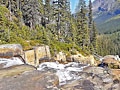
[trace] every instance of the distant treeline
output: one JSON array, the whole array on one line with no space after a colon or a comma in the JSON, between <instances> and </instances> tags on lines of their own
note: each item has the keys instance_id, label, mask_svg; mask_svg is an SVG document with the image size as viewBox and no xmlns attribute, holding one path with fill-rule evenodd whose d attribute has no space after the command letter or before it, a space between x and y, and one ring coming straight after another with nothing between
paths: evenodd
<instances>
[{"instance_id":1,"label":"distant treeline","mask_svg":"<svg viewBox=\"0 0 120 90\"><path fill-rule=\"evenodd\" d=\"M114 32L110 34L105 34L98 36L98 54L103 56L108 55L120 55L120 32L118 29L118 32Z\"/></svg>"}]
</instances>

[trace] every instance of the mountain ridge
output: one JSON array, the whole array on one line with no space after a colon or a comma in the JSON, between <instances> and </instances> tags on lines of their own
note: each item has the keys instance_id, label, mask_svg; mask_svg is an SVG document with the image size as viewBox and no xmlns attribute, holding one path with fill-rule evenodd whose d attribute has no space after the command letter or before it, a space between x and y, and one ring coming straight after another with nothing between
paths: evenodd
<instances>
[{"instance_id":1,"label":"mountain ridge","mask_svg":"<svg viewBox=\"0 0 120 90\"><path fill-rule=\"evenodd\" d=\"M93 10L94 16L97 12L100 16L100 14L107 13L110 15L115 15L120 14L120 0L95 0L93 3Z\"/></svg>"},{"instance_id":2,"label":"mountain ridge","mask_svg":"<svg viewBox=\"0 0 120 90\"><path fill-rule=\"evenodd\" d=\"M117 19L116 17L120 15L120 0L95 0L93 3L93 12L94 20L95 20L100 33L111 32L111 31L115 31L119 29L120 29L120 23L119 25L120 22L118 17ZM114 22L113 25L111 25L112 23L110 22ZM114 19L115 17L116 19Z\"/></svg>"}]
</instances>

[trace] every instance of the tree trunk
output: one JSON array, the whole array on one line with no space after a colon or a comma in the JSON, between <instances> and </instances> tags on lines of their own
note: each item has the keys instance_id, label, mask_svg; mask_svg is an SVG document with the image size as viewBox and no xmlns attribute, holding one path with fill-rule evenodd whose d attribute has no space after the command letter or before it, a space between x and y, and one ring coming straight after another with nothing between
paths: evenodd
<instances>
[{"instance_id":1,"label":"tree trunk","mask_svg":"<svg viewBox=\"0 0 120 90\"><path fill-rule=\"evenodd\" d=\"M10 16L9 20L12 21L11 14L11 0L8 0L8 8L10 12Z\"/></svg>"},{"instance_id":2,"label":"tree trunk","mask_svg":"<svg viewBox=\"0 0 120 90\"><path fill-rule=\"evenodd\" d=\"M9 25L8 28L8 42L10 42L10 34Z\"/></svg>"},{"instance_id":3,"label":"tree trunk","mask_svg":"<svg viewBox=\"0 0 120 90\"><path fill-rule=\"evenodd\" d=\"M20 4L19 0L17 0L17 10L21 9L20 8Z\"/></svg>"}]
</instances>

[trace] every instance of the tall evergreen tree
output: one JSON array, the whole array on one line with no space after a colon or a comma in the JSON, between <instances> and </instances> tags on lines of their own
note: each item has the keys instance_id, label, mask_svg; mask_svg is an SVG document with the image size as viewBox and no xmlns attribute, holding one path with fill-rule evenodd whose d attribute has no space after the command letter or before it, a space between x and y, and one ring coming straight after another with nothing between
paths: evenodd
<instances>
[{"instance_id":1,"label":"tall evergreen tree","mask_svg":"<svg viewBox=\"0 0 120 90\"><path fill-rule=\"evenodd\" d=\"M78 14L77 13L77 18L78 26L77 24L78 29L77 32L77 36L76 39L77 37L77 42L80 47L84 50L84 49L87 50L88 48L89 36L88 29L87 18L86 13L87 15L86 5L84 0L80 0L79 3L79 5L78 5L80 8L80 10Z\"/></svg>"},{"instance_id":2,"label":"tall evergreen tree","mask_svg":"<svg viewBox=\"0 0 120 90\"><path fill-rule=\"evenodd\" d=\"M95 22L93 20L92 5L92 4L91 0L89 0L89 12L88 16L89 20L89 35L90 37L89 42L90 42L89 46L92 53L96 53L97 49L97 31Z\"/></svg>"},{"instance_id":3,"label":"tall evergreen tree","mask_svg":"<svg viewBox=\"0 0 120 90\"><path fill-rule=\"evenodd\" d=\"M88 15L89 21L89 29L90 41L89 40L90 44L92 41L93 34L92 36L93 33L93 29L92 31L93 27L92 29L93 25L91 24L93 24L93 20L92 9L92 4L91 0L89 0L89 11ZM92 46L91 49L93 48ZM90 45L91 47L91 43Z\"/></svg>"},{"instance_id":4,"label":"tall evergreen tree","mask_svg":"<svg viewBox=\"0 0 120 90\"><path fill-rule=\"evenodd\" d=\"M89 29L92 29L93 18L92 11L92 4L91 0L89 0L89 12L88 16L89 20Z\"/></svg>"},{"instance_id":5,"label":"tall evergreen tree","mask_svg":"<svg viewBox=\"0 0 120 90\"><path fill-rule=\"evenodd\" d=\"M68 31L66 33L67 36L65 38L67 39L65 39L67 43L75 43L76 30L77 29L76 26L75 20L73 16L69 16L72 17L70 19L70 23L68 27L67 25Z\"/></svg>"},{"instance_id":6,"label":"tall evergreen tree","mask_svg":"<svg viewBox=\"0 0 120 90\"><path fill-rule=\"evenodd\" d=\"M57 22L57 30L59 31L56 31L56 36L57 34L59 40L60 37L61 29L60 25L61 26L60 20L61 22L61 16L60 18L61 14L60 16L61 12L61 7L60 3L61 5L61 0L55 0L57 1L53 1L54 14L56 16L54 17L56 22Z\"/></svg>"},{"instance_id":7,"label":"tall evergreen tree","mask_svg":"<svg viewBox=\"0 0 120 90\"><path fill-rule=\"evenodd\" d=\"M64 8L64 17L62 19L63 21L61 22L64 22L64 25L62 26L64 31L63 36L63 37L67 38L71 38L70 37L72 33L71 29L70 31L71 23L72 23L71 20L72 20L70 8L70 1L69 0L65 0L64 3L65 3Z\"/></svg>"},{"instance_id":8,"label":"tall evergreen tree","mask_svg":"<svg viewBox=\"0 0 120 90\"><path fill-rule=\"evenodd\" d=\"M98 46L97 41L97 30L95 21L93 21L93 27L92 25L93 29L92 27L93 32L92 39L91 43L92 43L94 49L94 53L97 53L97 44Z\"/></svg>"},{"instance_id":9,"label":"tall evergreen tree","mask_svg":"<svg viewBox=\"0 0 120 90\"><path fill-rule=\"evenodd\" d=\"M51 13L51 9L50 0L45 0L44 10L44 14L45 20L47 24L50 22Z\"/></svg>"},{"instance_id":10,"label":"tall evergreen tree","mask_svg":"<svg viewBox=\"0 0 120 90\"><path fill-rule=\"evenodd\" d=\"M69 6L70 8L69 4L70 5L68 0L55 0L54 2L53 0L54 12L54 18L57 23L57 29L58 31L57 32L58 40L63 39L63 35L64 36L66 36L66 31L67 33L66 28L67 30L70 23L70 20L68 20L69 18L68 14L69 15L70 14L69 10L70 12ZM61 40L63 41L65 40Z\"/></svg>"},{"instance_id":11,"label":"tall evergreen tree","mask_svg":"<svg viewBox=\"0 0 120 90\"><path fill-rule=\"evenodd\" d=\"M92 28L93 30L92 26L93 27L92 23L93 24L92 11L92 4L91 0L89 0L89 11L88 15L89 21L89 47L91 52L95 51L94 50L94 48L92 44L93 31Z\"/></svg>"},{"instance_id":12,"label":"tall evergreen tree","mask_svg":"<svg viewBox=\"0 0 120 90\"><path fill-rule=\"evenodd\" d=\"M92 26L93 22L93 20L92 16L93 18L92 13L92 4L91 0L89 0L89 12L88 16L89 20L89 29L90 41L91 42L93 30L92 29L93 24Z\"/></svg>"},{"instance_id":13,"label":"tall evergreen tree","mask_svg":"<svg viewBox=\"0 0 120 90\"><path fill-rule=\"evenodd\" d=\"M23 17L25 24L31 28L31 29L35 28L35 25L37 25L41 24L42 13L40 9L41 3L39 3L39 0L24 0L24 5L22 9Z\"/></svg>"}]
</instances>

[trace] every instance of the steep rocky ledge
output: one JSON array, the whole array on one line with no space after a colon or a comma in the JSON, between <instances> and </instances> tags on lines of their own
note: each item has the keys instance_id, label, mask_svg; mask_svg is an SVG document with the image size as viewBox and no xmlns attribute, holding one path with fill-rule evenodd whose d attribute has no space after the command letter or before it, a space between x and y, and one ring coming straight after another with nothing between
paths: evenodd
<instances>
[{"instance_id":1,"label":"steep rocky ledge","mask_svg":"<svg viewBox=\"0 0 120 90\"><path fill-rule=\"evenodd\" d=\"M33 66L32 65L32 63L30 63L26 64L26 58L29 59L27 61L31 60L31 57L34 57L34 49L31 51L33 52L32 54L30 49L30 51L23 51L21 45L17 44L9 44L11 45L0 46L0 49L4 51L1 52L0 61L0 90L120 90L120 70L118 69L112 69L99 67L95 67L96 63L97 64L93 56L89 56L85 57L82 55L78 53L77 55L72 55L68 58L70 58L70 61L67 59L66 58L65 54L61 53L54 58L56 58L53 62L47 61L48 62L44 62L40 61L39 65L37 67ZM45 60L46 58L46 53L47 51L48 55L50 55L49 50L49 47L45 46L34 48L38 50L37 51L38 55L40 56L38 60ZM118 64L119 60L117 57L117 59L110 56L107 56L103 58L102 62L108 64L108 66L111 65L111 61L114 61L115 65ZM63 58L67 60L64 62L68 62L67 61L70 63L62 64L57 61L61 61ZM25 57L25 58L23 58L25 52L31 52L26 54L25 56L28 56L29 58ZM32 62L34 63L35 61L33 58ZM47 47L48 49L46 50L45 47ZM42 49L42 54L40 54ZM43 55L44 50L45 52ZM109 62L107 61L112 60ZM30 64L31 64L31 65L27 65ZM47 58L49 60L51 59L49 59Z\"/></svg>"}]
</instances>

